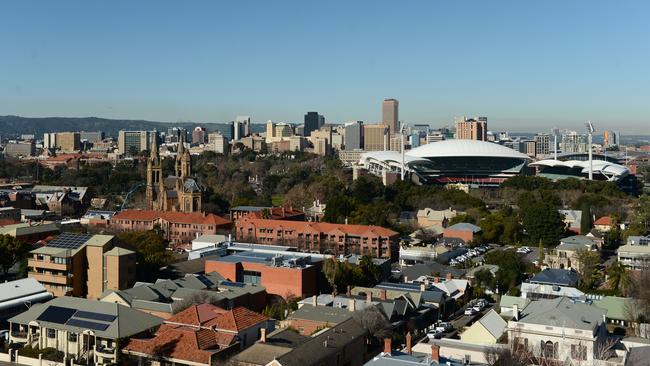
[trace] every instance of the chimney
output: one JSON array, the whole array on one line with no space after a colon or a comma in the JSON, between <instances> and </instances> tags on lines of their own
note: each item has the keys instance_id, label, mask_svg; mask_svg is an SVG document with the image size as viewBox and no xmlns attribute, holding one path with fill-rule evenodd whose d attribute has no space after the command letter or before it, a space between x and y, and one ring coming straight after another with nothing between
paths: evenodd
<instances>
[{"instance_id":1,"label":"chimney","mask_svg":"<svg viewBox=\"0 0 650 366\"><path fill-rule=\"evenodd\" d=\"M421 284L420 282L420 291L422 292L426 291L426 285L423 281Z\"/></svg>"},{"instance_id":2,"label":"chimney","mask_svg":"<svg viewBox=\"0 0 650 366\"><path fill-rule=\"evenodd\" d=\"M412 337L410 332L408 332L406 336L406 352L407 354L411 354L412 352Z\"/></svg>"},{"instance_id":3,"label":"chimney","mask_svg":"<svg viewBox=\"0 0 650 366\"><path fill-rule=\"evenodd\" d=\"M431 361L437 363L439 363L440 359L439 348L439 346L434 344L434 345L431 346Z\"/></svg>"},{"instance_id":4,"label":"chimney","mask_svg":"<svg viewBox=\"0 0 650 366\"><path fill-rule=\"evenodd\" d=\"M453 278L453 276L451 272L448 272L446 278L448 280L452 280Z\"/></svg>"},{"instance_id":5,"label":"chimney","mask_svg":"<svg viewBox=\"0 0 650 366\"><path fill-rule=\"evenodd\" d=\"M372 301L372 292L370 291L368 291L366 298L366 302L369 303L373 302Z\"/></svg>"},{"instance_id":6,"label":"chimney","mask_svg":"<svg viewBox=\"0 0 650 366\"><path fill-rule=\"evenodd\" d=\"M389 356L392 352L392 339L390 338L385 338L384 341L384 353L389 354Z\"/></svg>"},{"instance_id":7,"label":"chimney","mask_svg":"<svg viewBox=\"0 0 650 366\"><path fill-rule=\"evenodd\" d=\"M409 277L405 276L403 278L404 283L408 283L408 278Z\"/></svg>"},{"instance_id":8,"label":"chimney","mask_svg":"<svg viewBox=\"0 0 650 366\"><path fill-rule=\"evenodd\" d=\"M351 297L352 296L351 291L351 287L349 284L347 287L346 295L349 297Z\"/></svg>"},{"instance_id":9,"label":"chimney","mask_svg":"<svg viewBox=\"0 0 650 366\"><path fill-rule=\"evenodd\" d=\"M261 328L260 331L260 342L262 343L266 343L266 330L265 328Z\"/></svg>"},{"instance_id":10,"label":"chimney","mask_svg":"<svg viewBox=\"0 0 650 366\"><path fill-rule=\"evenodd\" d=\"M317 297L315 294L312 298L312 304L314 307L317 306Z\"/></svg>"},{"instance_id":11,"label":"chimney","mask_svg":"<svg viewBox=\"0 0 650 366\"><path fill-rule=\"evenodd\" d=\"M388 300L387 299L387 291L385 289L381 289L380 292L380 299L384 301Z\"/></svg>"},{"instance_id":12,"label":"chimney","mask_svg":"<svg viewBox=\"0 0 650 366\"><path fill-rule=\"evenodd\" d=\"M353 312L356 311L356 301L355 299L351 299L350 298L348 307L349 311Z\"/></svg>"},{"instance_id":13,"label":"chimney","mask_svg":"<svg viewBox=\"0 0 650 366\"><path fill-rule=\"evenodd\" d=\"M438 277L434 277L434 283L439 283L440 282L440 278Z\"/></svg>"},{"instance_id":14,"label":"chimney","mask_svg":"<svg viewBox=\"0 0 650 366\"><path fill-rule=\"evenodd\" d=\"M513 304L513 319L516 321L520 320L519 319L519 311L518 306L517 304Z\"/></svg>"}]
</instances>

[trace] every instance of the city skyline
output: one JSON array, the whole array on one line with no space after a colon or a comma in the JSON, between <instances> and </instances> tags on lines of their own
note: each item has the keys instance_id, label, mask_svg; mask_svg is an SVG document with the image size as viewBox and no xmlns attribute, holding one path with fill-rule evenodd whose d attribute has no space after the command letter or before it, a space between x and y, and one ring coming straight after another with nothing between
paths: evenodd
<instances>
[{"instance_id":1,"label":"city skyline","mask_svg":"<svg viewBox=\"0 0 650 366\"><path fill-rule=\"evenodd\" d=\"M639 1L613 5L603 2L588 2L523 4L509 1L470 4L414 2L396 7L373 2L315 4L306 8L295 2L276 4L214 4L202 1L189 8L169 2L97 3L71 1L54 4L42 2L8 4L2 8L7 20L0 25L0 37L6 49L0 68L12 71L3 74L0 90L0 115L125 118L159 121L226 122L241 114L252 115L255 122L274 121L299 122L307 111L318 111L329 121L381 121L381 101L390 97L400 100L400 120L413 124L427 123L433 126L452 125L455 117L479 115L489 116L492 130L544 131L556 126L580 130L585 120L593 120L600 129L609 128L629 134L644 133L650 120L644 108L650 98L645 88L650 78L646 65L648 31L642 24L650 5ZM475 28L470 19L480 19Z\"/></svg>"}]
</instances>

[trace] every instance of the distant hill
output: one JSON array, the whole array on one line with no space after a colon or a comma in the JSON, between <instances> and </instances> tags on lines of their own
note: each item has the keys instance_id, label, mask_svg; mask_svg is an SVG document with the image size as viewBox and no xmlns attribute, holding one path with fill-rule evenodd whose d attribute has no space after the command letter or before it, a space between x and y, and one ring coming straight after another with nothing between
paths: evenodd
<instances>
[{"instance_id":1,"label":"distant hill","mask_svg":"<svg viewBox=\"0 0 650 366\"><path fill-rule=\"evenodd\" d=\"M117 136L119 130L151 130L156 129L165 133L169 127L183 127L190 130L198 126L204 127L209 131L226 130L228 123L203 123L183 122L175 123L140 120L129 120L109 119L93 117L49 117L37 118L14 116L0 116L0 135L5 136L28 134L34 134L38 138L42 138L43 134L47 132L86 131L101 131L105 132L107 136ZM263 131L263 125L259 124L252 125L253 132L258 132Z\"/></svg>"}]
</instances>

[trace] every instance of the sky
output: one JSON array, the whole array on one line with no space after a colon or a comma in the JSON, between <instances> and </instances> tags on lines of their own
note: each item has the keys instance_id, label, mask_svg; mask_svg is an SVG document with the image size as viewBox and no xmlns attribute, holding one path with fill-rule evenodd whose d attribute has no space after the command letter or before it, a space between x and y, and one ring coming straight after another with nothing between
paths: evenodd
<instances>
[{"instance_id":1,"label":"sky","mask_svg":"<svg viewBox=\"0 0 650 366\"><path fill-rule=\"evenodd\" d=\"M183 1L145 0L77 1L0 1L0 115L96 117L166 121L227 122L239 115L250 115L253 121L301 122L306 111L318 111L331 123L360 120L370 123L381 120L381 100L394 97L400 101L399 119L411 124L452 125L455 116L488 116L489 130L545 131L554 126L581 130L585 120L592 120L598 130L612 129L627 133L650 133L650 34L648 1L551 0L541 1L450 1L437 0L281 1Z\"/></svg>"}]
</instances>

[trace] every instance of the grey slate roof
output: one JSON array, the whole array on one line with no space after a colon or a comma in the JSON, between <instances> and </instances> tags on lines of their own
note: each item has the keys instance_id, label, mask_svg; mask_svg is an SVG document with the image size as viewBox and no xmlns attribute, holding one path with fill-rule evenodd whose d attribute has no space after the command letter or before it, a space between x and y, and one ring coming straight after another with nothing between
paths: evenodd
<instances>
[{"instance_id":1,"label":"grey slate roof","mask_svg":"<svg viewBox=\"0 0 650 366\"><path fill-rule=\"evenodd\" d=\"M467 231L471 231L474 233L480 232L481 228L480 227L470 223L458 223L448 227L446 230Z\"/></svg>"},{"instance_id":2,"label":"grey slate roof","mask_svg":"<svg viewBox=\"0 0 650 366\"><path fill-rule=\"evenodd\" d=\"M507 326L507 322L501 318L502 317L493 310L495 309L490 309L485 315L478 320L478 321L491 335L497 339L503 335Z\"/></svg>"},{"instance_id":3,"label":"grey slate roof","mask_svg":"<svg viewBox=\"0 0 650 366\"><path fill-rule=\"evenodd\" d=\"M575 287L579 279L579 275L576 271L564 269L552 269L548 268L538 273L532 278L528 281L531 283L553 285L568 286Z\"/></svg>"},{"instance_id":4,"label":"grey slate roof","mask_svg":"<svg viewBox=\"0 0 650 366\"><path fill-rule=\"evenodd\" d=\"M588 237L583 235L576 235L561 239L560 242L561 244L555 249L560 250L570 250L574 251L583 250L589 249L591 246L596 245L594 241Z\"/></svg>"},{"instance_id":5,"label":"grey slate roof","mask_svg":"<svg viewBox=\"0 0 650 366\"><path fill-rule=\"evenodd\" d=\"M574 301L564 297L557 297L559 298L548 300L539 300L531 302L522 312L519 322L526 323L570 328L593 331L597 327L603 322L603 318L607 311L597 307Z\"/></svg>"},{"instance_id":6,"label":"grey slate roof","mask_svg":"<svg viewBox=\"0 0 650 366\"><path fill-rule=\"evenodd\" d=\"M328 306L318 306L314 307L313 305L305 304L304 305L290 314L288 318L309 320L328 323L333 326L351 318L354 312L346 309Z\"/></svg>"},{"instance_id":7,"label":"grey slate roof","mask_svg":"<svg viewBox=\"0 0 650 366\"><path fill-rule=\"evenodd\" d=\"M401 273L403 277L407 277L408 280L414 280L422 276L428 275L432 275L435 273L439 273L443 277L450 273L451 273L454 278L458 278L462 277L466 273L464 269L459 269L436 262L428 262L423 264L417 264L410 266L405 266L401 267Z\"/></svg>"},{"instance_id":8,"label":"grey slate roof","mask_svg":"<svg viewBox=\"0 0 650 366\"><path fill-rule=\"evenodd\" d=\"M112 315L116 317L105 330L94 330L95 336L111 339L116 339L128 337L156 327L163 323L163 319L119 304L81 298L69 297L59 297L42 304L36 304L26 311L10 319L9 322L26 325L33 321L39 323L41 327L45 327L77 333L81 333L87 329L69 325L50 322L36 319L46 310L52 306L104 314L108 315Z\"/></svg>"}]
</instances>

